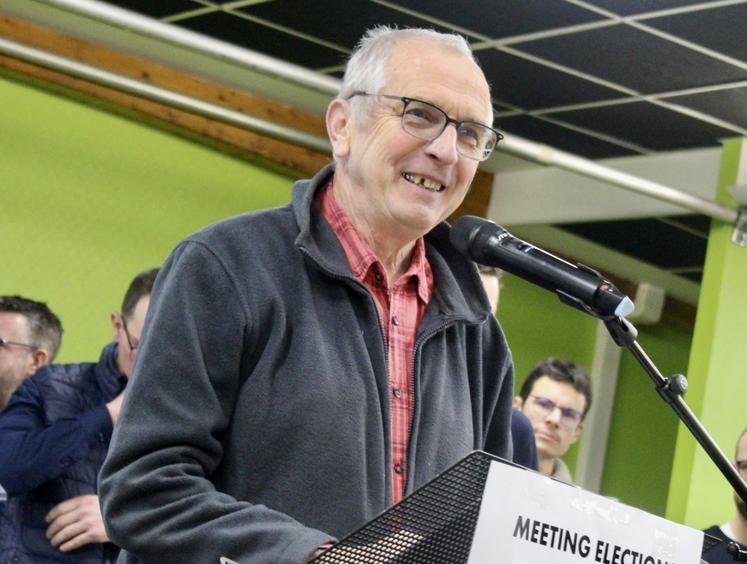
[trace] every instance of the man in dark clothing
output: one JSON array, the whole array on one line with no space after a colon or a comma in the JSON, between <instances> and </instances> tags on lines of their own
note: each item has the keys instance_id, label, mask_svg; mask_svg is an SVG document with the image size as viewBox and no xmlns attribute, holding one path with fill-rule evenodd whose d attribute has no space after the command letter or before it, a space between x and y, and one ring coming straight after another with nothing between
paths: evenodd
<instances>
[{"instance_id":1,"label":"man in dark clothing","mask_svg":"<svg viewBox=\"0 0 747 564\"><path fill-rule=\"evenodd\" d=\"M4 410L12 395L21 383L32 375L41 367L53 361L59 350L63 330L59 319L46 304L16 295L14 296L0 296L0 413ZM7 493L0 482L0 557L18 542L7 512Z\"/></svg>"},{"instance_id":2,"label":"man in dark clothing","mask_svg":"<svg viewBox=\"0 0 747 564\"><path fill-rule=\"evenodd\" d=\"M35 373L37 369L52 362L59 351L63 329L59 320L46 304L15 295L17 296L0 296L0 412L5 408L14 392L23 381Z\"/></svg>"},{"instance_id":3,"label":"man in dark clothing","mask_svg":"<svg viewBox=\"0 0 747 564\"><path fill-rule=\"evenodd\" d=\"M735 562L734 557L727 552L728 543L737 542L743 550L747 551L747 505L735 492L734 497L736 508L736 512L732 520L720 526L714 525L708 528L703 532L725 541L703 554L704 560L710 564L731 564ZM747 481L747 429L744 429L737 442L734 464L743 480Z\"/></svg>"},{"instance_id":4,"label":"man in dark clothing","mask_svg":"<svg viewBox=\"0 0 747 564\"><path fill-rule=\"evenodd\" d=\"M51 365L41 368L18 388L7 407L0 415L0 481L8 492L7 513L11 529L7 545L2 547L2 562L33 564L68 562L96 564L114 562L119 550L108 541L101 516L97 493L97 476L106 455L113 426L118 417L123 391L132 367L157 270L151 270L136 276L126 293L121 313L112 313L114 341L105 347L97 363Z\"/></svg>"},{"instance_id":5,"label":"man in dark clothing","mask_svg":"<svg viewBox=\"0 0 747 564\"><path fill-rule=\"evenodd\" d=\"M500 136L493 128L489 88L463 37L424 30L378 28L367 33L350 60L339 96L327 108L327 127L336 163L294 186L291 205L236 217L208 227L183 241L167 260L154 290L140 355L101 476L100 496L108 533L123 549L121 562L218 562L222 557L244 564L300 564L446 470L476 448L511 458L510 422L513 369L504 336L489 307L476 267L451 245L446 219L463 201L481 160L487 159Z\"/></svg>"}]
</instances>

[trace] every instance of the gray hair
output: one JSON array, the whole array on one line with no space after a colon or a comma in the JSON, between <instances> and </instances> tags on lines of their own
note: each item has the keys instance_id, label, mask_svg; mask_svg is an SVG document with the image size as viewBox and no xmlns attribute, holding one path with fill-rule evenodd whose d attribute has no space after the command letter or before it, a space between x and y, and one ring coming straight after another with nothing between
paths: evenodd
<instances>
[{"instance_id":1,"label":"gray hair","mask_svg":"<svg viewBox=\"0 0 747 564\"><path fill-rule=\"evenodd\" d=\"M337 98L347 99L355 92L360 91L379 94L388 79L389 63L394 47L402 41L409 40L429 41L460 54L479 65L464 37L453 33L442 33L431 29L415 28L399 29L395 27L380 25L367 30L355 48L347 64L346 69ZM371 101L367 98L358 98L355 112L362 112L367 109ZM492 122L492 107L490 118Z\"/></svg>"}]
</instances>

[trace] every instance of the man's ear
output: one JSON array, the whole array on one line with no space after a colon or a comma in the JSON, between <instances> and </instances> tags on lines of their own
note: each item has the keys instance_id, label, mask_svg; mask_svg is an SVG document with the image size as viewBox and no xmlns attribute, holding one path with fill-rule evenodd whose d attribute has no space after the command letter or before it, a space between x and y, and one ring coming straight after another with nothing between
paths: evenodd
<instances>
[{"instance_id":1,"label":"man's ear","mask_svg":"<svg viewBox=\"0 0 747 564\"><path fill-rule=\"evenodd\" d=\"M334 156L338 159L343 159L348 156L350 149L350 137L352 126L350 115L350 105L348 101L337 98L332 101L327 108L326 119L326 125Z\"/></svg>"},{"instance_id":2,"label":"man's ear","mask_svg":"<svg viewBox=\"0 0 747 564\"><path fill-rule=\"evenodd\" d=\"M576 428L574 434L573 439L571 444L576 442L579 438L583 429L583 422L581 422Z\"/></svg>"},{"instance_id":3,"label":"man's ear","mask_svg":"<svg viewBox=\"0 0 747 564\"><path fill-rule=\"evenodd\" d=\"M110 317L112 326L113 336L113 340L116 340L119 336L122 325L121 316L118 312L112 312Z\"/></svg>"},{"instance_id":4,"label":"man's ear","mask_svg":"<svg viewBox=\"0 0 747 564\"><path fill-rule=\"evenodd\" d=\"M31 355L31 360L27 366L26 373L28 375L33 375L39 368L48 364L50 360L49 352L46 349L40 348L33 351Z\"/></svg>"}]
</instances>

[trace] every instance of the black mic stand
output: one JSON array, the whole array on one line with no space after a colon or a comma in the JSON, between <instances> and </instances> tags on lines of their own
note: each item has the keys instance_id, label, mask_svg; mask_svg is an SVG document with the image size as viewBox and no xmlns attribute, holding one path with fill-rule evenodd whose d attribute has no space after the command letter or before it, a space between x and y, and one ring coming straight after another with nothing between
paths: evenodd
<instances>
[{"instance_id":1,"label":"black mic stand","mask_svg":"<svg viewBox=\"0 0 747 564\"><path fill-rule=\"evenodd\" d=\"M717 445L683 399L682 395L687 389L687 378L683 375L679 374L669 378L665 378L656 367L636 340L637 330L630 322L621 317L602 317L588 308L582 308L588 313L602 319L613 340L618 346L627 348L652 379L660 396L674 411L708 455L742 500L747 504L747 485L736 470ZM734 557L735 562L747 562L747 551L741 550L736 543L729 543L728 552Z\"/></svg>"}]
</instances>

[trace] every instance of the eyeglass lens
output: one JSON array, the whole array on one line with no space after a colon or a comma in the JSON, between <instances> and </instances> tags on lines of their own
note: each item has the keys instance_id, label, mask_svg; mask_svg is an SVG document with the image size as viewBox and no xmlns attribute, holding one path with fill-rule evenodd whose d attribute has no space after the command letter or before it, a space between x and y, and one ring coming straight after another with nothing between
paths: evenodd
<instances>
[{"instance_id":1,"label":"eyeglass lens","mask_svg":"<svg viewBox=\"0 0 747 564\"><path fill-rule=\"evenodd\" d=\"M568 426L572 426L579 423L581 419L581 413L572 408L564 407L560 407L551 400L540 396L533 396L535 405L547 416L554 411L557 406L561 413L561 421Z\"/></svg>"},{"instance_id":2,"label":"eyeglass lens","mask_svg":"<svg viewBox=\"0 0 747 564\"><path fill-rule=\"evenodd\" d=\"M405 99L402 117L402 125L403 129L414 136L426 140L434 140L440 135L449 123L455 123L457 130L457 148L459 153L467 157L479 160L487 158L497 143L497 137L494 131L482 124L468 121L460 122L453 120L442 110L436 106L417 100Z\"/></svg>"}]
</instances>

